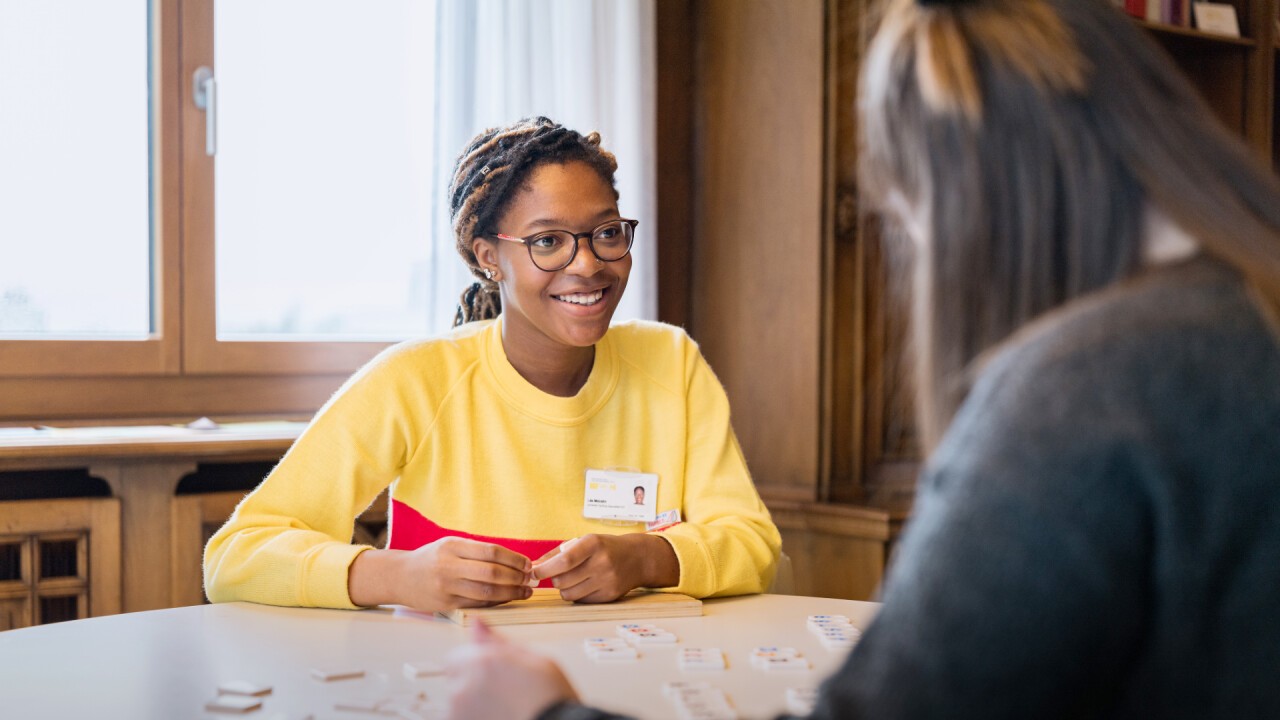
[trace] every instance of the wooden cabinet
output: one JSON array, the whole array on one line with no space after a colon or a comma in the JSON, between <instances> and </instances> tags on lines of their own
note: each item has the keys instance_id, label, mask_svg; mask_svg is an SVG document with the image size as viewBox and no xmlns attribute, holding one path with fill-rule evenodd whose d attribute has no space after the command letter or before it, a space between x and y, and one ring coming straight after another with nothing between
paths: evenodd
<instances>
[{"instance_id":1,"label":"wooden cabinet","mask_svg":"<svg viewBox=\"0 0 1280 720\"><path fill-rule=\"evenodd\" d=\"M277 461L303 427L303 423L278 423L263 427L183 432L164 427L151 432L112 428L33 432L26 436L10 432L0 439L0 622L13 625L170 607L199 601L200 558L204 539L198 526L193 536L180 522L186 517L178 490L182 480L198 475L208 465ZM47 480L50 491L78 476L94 479L109 497L9 500L23 475L54 470L77 470ZM236 502L224 494L215 510L229 512ZM245 478L245 489L254 485L260 476ZM51 552L61 559L44 563Z\"/></svg>"},{"instance_id":2,"label":"wooden cabinet","mask_svg":"<svg viewBox=\"0 0 1280 720\"><path fill-rule=\"evenodd\" d=\"M176 428L87 428L8 435L0 439L0 630L77 618L204 603L202 560L204 545L249 490L256 486L306 425L300 421L222 426L219 430L183 431ZM356 521L353 543L386 546L387 502L385 491ZM45 492L54 494L92 491L98 488L109 497L6 499Z\"/></svg>"},{"instance_id":3,"label":"wooden cabinet","mask_svg":"<svg viewBox=\"0 0 1280 720\"><path fill-rule=\"evenodd\" d=\"M120 502L114 498L79 498L0 502L0 631L21 627L116 613L121 610L121 549Z\"/></svg>"}]
</instances>

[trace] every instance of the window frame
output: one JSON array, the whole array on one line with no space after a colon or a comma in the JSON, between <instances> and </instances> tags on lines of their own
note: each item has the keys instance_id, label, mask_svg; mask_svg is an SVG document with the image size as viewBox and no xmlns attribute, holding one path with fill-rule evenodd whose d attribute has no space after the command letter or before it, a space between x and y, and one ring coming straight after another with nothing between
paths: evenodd
<instances>
[{"instance_id":1,"label":"window frame","mask_svg":"<svg viewBox=\"0 0 1280 720\"><path fill-rule=\"evenodd\" d=\"M121 376L177 374L181 369L179 273L180 247L178 216L180 186L175 181L180 172L177 94L178 72L177 0L152 0L149 5L149 82L152 88L149 111L150 133L151 211L152 300L154 324L148 340L0 340L0 377L40 377L106 375Z\"/></svg>"}]
</instances>

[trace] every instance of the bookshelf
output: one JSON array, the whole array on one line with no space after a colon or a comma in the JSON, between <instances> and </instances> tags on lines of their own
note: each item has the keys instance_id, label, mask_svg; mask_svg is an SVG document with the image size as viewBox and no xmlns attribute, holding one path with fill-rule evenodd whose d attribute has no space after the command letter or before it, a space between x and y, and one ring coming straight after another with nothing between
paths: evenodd
<instances>
[{"instance_id":1,"label":"bookshelf","mask_svg":"<svg viewBox=\"0 0 1280 720\"><path fill-rule=\"evenodd\" d=\"M884 240L875 219L858 214L856 166L856 80L866 39L874 24L867 0L827 0L828 62L828 189L824 271L825 306L829 319L824 327L824 363L831 368L822 387L827 438L822 490L826 501L882 509L890 512L891 529L898 528L913 504L919 453L916 436L911 385L905 359L909 311L903 299L888 291ZM1224 123L1275 169L1280 166L1280 107L1277 11L1280 0L1224 0L1235 8L1241 37L1228 37L1198 30L1193 23L1175 24L1133 18L1133 22L1164 48ZM1125 0L1112 0L1123 11Z\"/></svg>"},{"instance_id":2,"label":"bookshelf","mask_svg":"<svg viewBox=\"0 0 1280 720\"><path fill-rule=\"evenodd\" d=\"M1235 8L1241 32L1241 37L1229 37L1198 30L1190 24L1170 24L1135 18L1135 22L1144 28L1172 57L1205 97L1226 125L1239 133L1256 152L1271 163L1273 168L1280 168L1280 145L1275 141L1280 124L1277 120L1277 69L1280 62L1277 58L1277 0L1230 0L1229 4Z\"/></svg>"}]
</instances>

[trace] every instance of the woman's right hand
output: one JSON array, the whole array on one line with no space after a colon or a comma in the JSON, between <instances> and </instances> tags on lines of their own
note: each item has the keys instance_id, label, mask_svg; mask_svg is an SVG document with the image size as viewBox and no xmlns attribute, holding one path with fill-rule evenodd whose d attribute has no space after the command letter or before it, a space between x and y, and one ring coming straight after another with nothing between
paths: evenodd
<instances>
[{"instance_id":1,"label":"woman's right hand","mask_svg":"<svg viewBox=\"0 0 1280 720\"><path fill-rule=\"evenodd\" d=\"M395 550L367 550L356 557L349 570L348 587L351 601L358 605L398 604L427 612L446 611L466 607L484 607L529 597L532 564L528 557L494 544L454 537L446 537L411 551Z\"/></svg>"},{"instance_id":2,"label":"woman's right hand","mask_svg":"<svg viewBox=\"0 0 1280 720\"><path fill-rule=\"evenodd\" d=\"M493 718L516 720L536 717L557 703L565 701L577 702L578 696L563 672L554 661L500 636L480 620L471 630L471 643L454 649L447 657L446 666L450 689L446 711L450 720L486 720Z\"/></svg>"}]
</instances>

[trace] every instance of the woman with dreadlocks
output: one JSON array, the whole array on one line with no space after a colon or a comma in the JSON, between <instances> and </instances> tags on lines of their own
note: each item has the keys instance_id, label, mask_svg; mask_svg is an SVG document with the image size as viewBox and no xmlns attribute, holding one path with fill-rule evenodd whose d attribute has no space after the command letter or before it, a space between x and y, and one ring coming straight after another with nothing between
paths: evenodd
<instances>
[{"instance_id":1,"label":"woman with dreadlocks","mask_svg":"<svg viewBox=\"0 0 1280 720\"><path fill-rule=\"evenodd\" d=\"M885 582L882 609L843 665L820 689L815 718L1280 718L1280 619L1280 267L1280 183L1212 114L1164 54L1108 0L891 0L865 58L860 86L863 188L910 237L920 419L928 455L914 509ZM458 681L452 716L589 720L607 716L573 704L574 692L553 664L483 630L451 671Z\"/></svg>"},{"instance_id":2,"label":"woman with dreadlocks","mask_svg":"<svg viewBox=\"0 0 1280 720\"><path fill-rule=\"evenodd\" d=\"M205 555L206 588L211 601L247 600L275 605L350 608L394 603L428 611L491 605L530 596L532 585L555 586L568 601L608 602L640 586L702 597L762 592L772 580L781 540L755 490L731 429L726 395L695 345L680 329L652 322L610 323L627 284L636 221L621 216L614 181L616 162L595 133L584 136L541 117L486 131L471 141L457 162L449 199L458 250L479 281L464 293L453 330L442 337L393 346L354 375L320 412L276 467L209 542ZM350 544L355 517L390 485L390 534L386 550ZM632 506L632 487L640 483L656 498L639 516Z\"/></svg>"}]
</instances>

